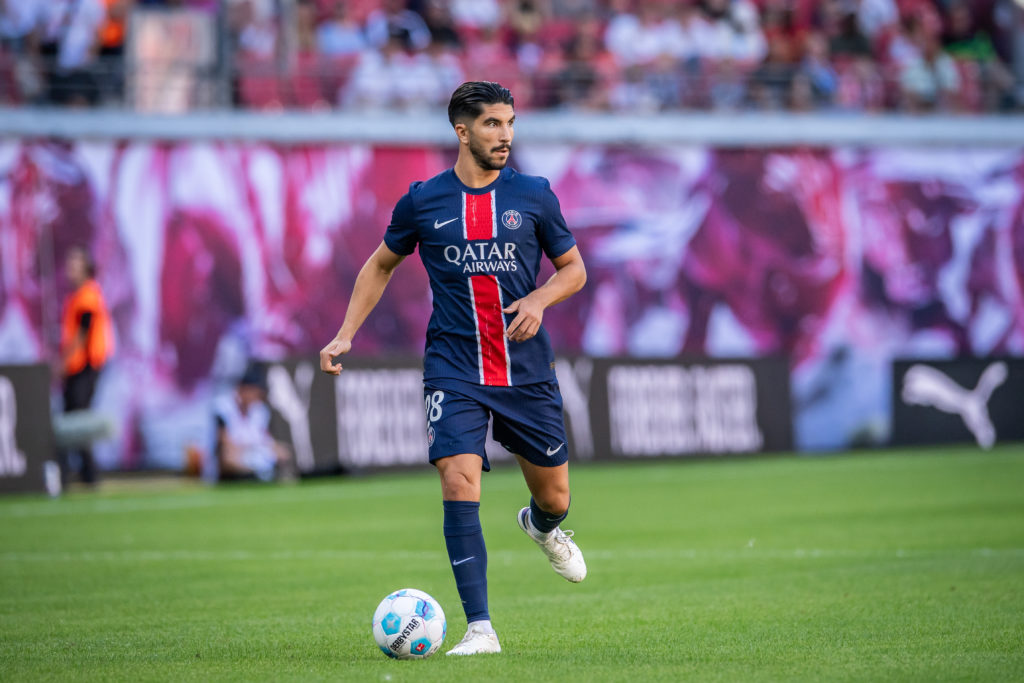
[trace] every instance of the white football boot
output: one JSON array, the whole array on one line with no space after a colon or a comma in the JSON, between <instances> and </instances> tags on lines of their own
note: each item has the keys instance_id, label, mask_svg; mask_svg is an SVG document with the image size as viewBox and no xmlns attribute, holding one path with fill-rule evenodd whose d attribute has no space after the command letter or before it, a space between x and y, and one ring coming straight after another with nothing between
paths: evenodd
<instances>
[{"instance_id":1,"label":"white football boot","mask_svg":"<svg viewBox=\"0 0 1024 683\"><path fill-rule=\"evenodd\" d=\"M579 583L587 576L586 564L581 551L572 539L573 531L564 532L558 527L546 534L539 531L533 526L530 516L530 507L524 507L518 514L517 520L520 527L542 550L548 558L553 569L561 576L570 582Z\"/></svg>"},{"instance_id":2,"label":"white football boot","mask_svg":"<svg viewBox=\"0 0 1024 683\"><path fill-rule=\"evenodd\" d=\"M493 653L501 653L501 648L496 633L491 629L481 626L480 622L471 622L463 639L449 651L445 655L469 655Z\"/></svg>"}]
</instances>

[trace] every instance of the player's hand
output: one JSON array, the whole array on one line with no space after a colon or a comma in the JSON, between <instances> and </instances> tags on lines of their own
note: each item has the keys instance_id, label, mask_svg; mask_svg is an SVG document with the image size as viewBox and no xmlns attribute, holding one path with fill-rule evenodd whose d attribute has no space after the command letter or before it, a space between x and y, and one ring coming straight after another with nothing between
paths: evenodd
<instances>
[{"instance_id":1,"label":"player's hand","mask_svg":"<svg viewBox=\"0 0 1024 683\"><path fill-rule=\"evenodd\" d=\"M351 348L351 341L349 340L335 338L320 351L320 367L323 372L336 376L340 374L342 367L341 362L335 361L335 357L340 356L348 352Z\"/></svg>"},{"instance_id":2,"label":"player's hand","mask_svg":"<svg viewBox=\"0 0 1024 683\"><path fill-rule=\"evenodd\" d=\"M534 337L539 330L543 319L544 305L532 299L529 295L514 302L502 311L507 314L517 314L506 330L506 335L511 341L522 342Z\"/></svg>"}]
</instances>

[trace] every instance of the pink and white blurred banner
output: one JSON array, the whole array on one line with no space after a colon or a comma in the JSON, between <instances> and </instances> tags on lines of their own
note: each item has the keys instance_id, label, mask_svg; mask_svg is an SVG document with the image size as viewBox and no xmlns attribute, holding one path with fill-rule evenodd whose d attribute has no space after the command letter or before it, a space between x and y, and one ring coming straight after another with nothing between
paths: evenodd
<instances>
[{"instance_id":1,"label":"pink and white blurred banner","mask_svg":"<svg viewBox=\"0 0 1024 683\"><path fill-rule=\"evenodd\" d=\"M560 355L763 357L791 358L796 442L805 450L884 442L888 439L892 358L1024 354L1024 150L848 149L724 150L683 146L653 147L520 145L512 162L520 171L548 176L580 244L590 275L588 287L544 320ZM248 357L275 359L314 354L337 331L358 267L380 241L394 203L413 180L429 177L452 163L451 150L350 145L287 147L259 144L0 141L0 363L54 360L61 300L68 290L60 267L71 244L87 244L94 252L118 334L118 355L101 382L96 402L120 424L120 438L99 451L105 467L179 467L189 446L205 448L211 437L210 397L230 385ZM408 259L357 339L354 354L371 356L420 354L431 304L425 274L416 257Z\"/></svg>"}]
</instances>

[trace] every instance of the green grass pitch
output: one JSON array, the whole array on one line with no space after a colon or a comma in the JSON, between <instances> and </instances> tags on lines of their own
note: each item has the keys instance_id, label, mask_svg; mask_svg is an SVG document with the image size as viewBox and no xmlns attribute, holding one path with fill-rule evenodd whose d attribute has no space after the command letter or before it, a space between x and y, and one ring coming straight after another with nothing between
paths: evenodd
<instances>
[{"instance_id":1,"label":"green grass pitch","mask_svg":"<svg viewBox=\"0 0 1024 683\"><path fill-rule=\"evenodd\" d=\"M1024 681L1024 446L1011 446L985 453L971 449L890 451L841 457L803 457L575 466L570 524L590 566L587 581L572 586L554 574L539 551L517 528L514 514L529 500L517 469L501 469L485 476L482 518L489 549L491 611L504 651L499 655L397 662L386 659L373 643L369 621L377 602L392 589L415 586L437 597L449 617L446 651L463 636L464 620L444 549L438 486L433 471L313 482L290 487L116 487L57 500L29 497L0 499L0 680L120 680L591 681L595 680L794 681Z\"/></svg>"}]
</instances>

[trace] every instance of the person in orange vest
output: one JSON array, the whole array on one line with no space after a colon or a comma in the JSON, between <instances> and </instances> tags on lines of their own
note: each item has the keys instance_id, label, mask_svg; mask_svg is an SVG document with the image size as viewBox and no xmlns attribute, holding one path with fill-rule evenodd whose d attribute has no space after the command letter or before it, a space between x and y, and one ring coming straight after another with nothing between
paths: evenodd
<instances>
[{"instance_id":1,"label":"person in orange vest","mask_svg":"<svg viewBox=\"0 0 1024 683\"><path fill-rule=\"evenodd\" d=\"M101 90L101 98L120 102L123 97L125 75L124 73L125 59L124 55L127 23L136 0L102 0L106 15L105 19L98 29L98 68L97 75Z\"/></svg>"},{"instance_id":2,"label":"person in orange vest","mask_svg":"<svg viewBox=\"0 0 1024 683\"><path fill-rule=\"evenodd\" d=\"M74 289L65 302L61 333L61 354L64 406L65 412L89 409L100 372L113 351L114 341L109 314L100 288L95 278L95 265L89 253L84 247L76 246L71 249L66 260L66 276ZM86 448L79 451L81 463L81 480L90 485L96 484L96 471L91 449ZM69 477L69 452L62 452L60 456L61 471L66 484Z\"/></svg>"}]
</instances>

